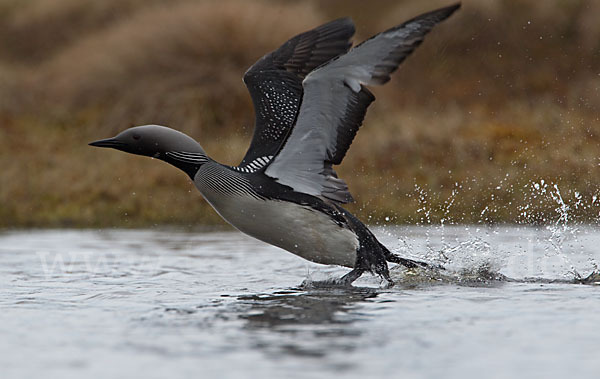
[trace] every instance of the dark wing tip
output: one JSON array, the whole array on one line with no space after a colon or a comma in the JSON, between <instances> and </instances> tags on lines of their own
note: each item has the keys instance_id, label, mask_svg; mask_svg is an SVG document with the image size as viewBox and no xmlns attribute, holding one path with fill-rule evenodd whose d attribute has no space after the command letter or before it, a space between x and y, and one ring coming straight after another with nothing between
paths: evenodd
<instances>
[{"instance_id":1,"label":"dark wing tip","mask_svg":"<svg viewBox=\"0 0 600 379\"><path fill-rule=\"evenodd\" d=\"M326 23L314 29L317 31L324 33L327 31L340 32L341 36L346 36L349 40L355 33L355 26L353 20L349 17L342 17Z\"/></svg>"},{"instance_id":2,"label":"dark wing tip","mask_svg":"<svg viewBox=\"0 0 600 379\"><path fill-rule=\"evenodd\" d=\"M452 15L456 11L461 7L461 2L455 4L428 12L422 14L406 22L405 24L421 19L428 18L437 23L442 21L446 19Z\"/></svg>"},{"instance_id":3,"label":"dark wing tip","mask_svg":"<svg viewBox=\"0 0 600 379\"><path fill-rule=\"evenodd\" d=\"M293 52L282 61L280 62L287 71L293 72L303 79L309 73L317 67L347 52L350 48L352 44L351 39L355 32L355 27L353 22L350 18L346 17L328 22L295 37L289 41L293 46Z\"/></svg>"},{"instance_id":4,"label":"dark wing tip","mask_svg":"<svg viewBox=\"0 0 600 379\"><path fill-rule=\"evenodd\" d=\"M452 5L446 7L441 9L445 9L449 11L449 15L456 11L457 10L461 8L461 2L459 2Z\"/></svg>"},{"instance_id":5,"label":"dark wing tip","mask_svg":"<svg viewBox=\"0 0 600 379\"><path fill-rule=\"evenodd\" d=\"M404 28L410 27L408 31L410 38L407 37L403 43L398 44L397 48L388 55L380 64L376 65L372 74L373 83L381 85L390 80L390 74L394 72L405 59L422 43L425 36L439 23L445 20L461 7L461 2L456 4L421 14L397 26L391 28L370 38L370 39L360 44L359 46L370 40L389 33L393 33Z\"/></svg>"}]
</instances>

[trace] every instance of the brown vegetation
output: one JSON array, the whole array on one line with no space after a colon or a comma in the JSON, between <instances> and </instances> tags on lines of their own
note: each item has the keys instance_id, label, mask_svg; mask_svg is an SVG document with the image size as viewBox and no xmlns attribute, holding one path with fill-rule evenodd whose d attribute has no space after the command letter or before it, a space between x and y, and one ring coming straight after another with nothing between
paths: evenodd
<instances>
[{"instance_id":1,"label":"brown vegetation","mask_svg":"<svg viewBox=\"0 0 600 379\"><path fill-rule=\"evenodd\" d=\"M248 66L291 36L333 18L348 15L356 20L359 40L448 1L379 1L376 6L359 1L278 1L108 0L99 2L70 0L0 1L0 226L76 226L220 223L183 174L158 161L88 148L87 142L112 135L131 125L157 123L174 127L196 137L217 160L234 165L244 153L252 131L253 107L240 78ZM463 10L438 27L385 87L372 89L379 100L371 107L364 125L339 172L349 183L358 202L350 208L374 223L389 217L394 222L551 222L557 219L551 185L546 192L534 189L534 183L557 184L574 218L585 221L598 221L600 201L594 201L600 181L600 27L594 16L600 12L600 0L549 1L517 0L463 1Z\"/></svg>"}]
</instances>

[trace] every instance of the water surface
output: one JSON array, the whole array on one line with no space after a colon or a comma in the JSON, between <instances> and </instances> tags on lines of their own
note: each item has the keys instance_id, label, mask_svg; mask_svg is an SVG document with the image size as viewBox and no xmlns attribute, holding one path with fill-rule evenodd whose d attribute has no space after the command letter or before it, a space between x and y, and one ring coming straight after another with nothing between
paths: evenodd
<instances>
[{"instance_id":1,"label":"water surface","mask_svg":"<svg viewBox=\"0 0 600 379\"><path fill-rule=\"evenodd\" d=\"M210 377L229 378L266 377L404 377L595 377L600 369L600 285L576 283L591 273L600 259L600 232L590 227L571 230L505 227L406 227L375 230L382 241L399 254L443 263L448 269L441 272L392 268L392 276L398 284L390 289L380 288L380 279L366 275L351 288L328 288L320 282L343 275L348 269L313 264L236 232L194 232L168 229L83 231L75 230L6 231L0 234L0 376L30 378L133 377L156 378Z\"/></svg>"}]
</instances>

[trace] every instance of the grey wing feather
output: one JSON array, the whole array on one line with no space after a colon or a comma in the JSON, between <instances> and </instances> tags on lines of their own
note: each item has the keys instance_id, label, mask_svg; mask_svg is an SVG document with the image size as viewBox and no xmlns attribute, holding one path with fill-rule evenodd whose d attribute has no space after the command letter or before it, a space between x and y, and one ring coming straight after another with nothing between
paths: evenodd
<instances>
[{"instance_id":1,"label":"grey wing feather","mask_svg":"<svg viewBox=\"0 0 600 379\"><path fill-rule=\"evenodd\" d=\"M363 86L383 84L389 80L389 76L398 66L422 41L425 35L439 22L450 16L461 5L456 5L424 14L379 34L362 43L343 55L312 71L303 82L304 95L295 126L285 144L264 172L283 184L290 186L296 191L327 198L333 201L343 203L352 201L352 197L345 182L336 175L332 165L341 163L353 139L362 123L367 108L374 99L373 95Z\"/></svg>"},{"instance_id":2,"label":"grey wing feather","mask_svg":"<svg viewBox=\"0 0 600 379\"><path fill-rule=\"evenodd\" d=\"M354 25L349 18L341 18L325 24L296 36L286 42L276 50L264 56L248 69L244 76L244 80L253 101L256 116L254 134L249 148L239 167L245 167L261 158L270 158L279 150L281 145L288 135L295 121L299 110L303 92L302 81L307 74L322 64L348 51L351 45L350 39L353 35L355 30Z\"/></svg>"}]
</instances>

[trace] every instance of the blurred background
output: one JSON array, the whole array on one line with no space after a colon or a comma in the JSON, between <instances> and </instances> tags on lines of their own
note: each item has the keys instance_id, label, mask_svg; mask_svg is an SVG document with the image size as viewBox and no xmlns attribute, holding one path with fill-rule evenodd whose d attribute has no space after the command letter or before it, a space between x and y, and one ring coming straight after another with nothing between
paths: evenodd
<instances>
[{"instance_id":1,"label":"blurred background","mask_svg":"<svg viewBox=\"0 0 600 379\"><path fill-rule=\"evenodd\" d=\"M0 0L0 227L76 227L223 224L185 175L163 162L86 146L90 141L111 136L130 126L153 123L171 126L196 138L211 156L222 163L237 164L244 154L252 134L254 116L251 101L241 78L246 69L262 56L294 35L337 17L352 16L357 26L356 42L426 11L449 4L453 1L383 0L284 1L208 0ZM348 207L368 223L556 223L557 207L569 207L571 217L584 222L599 222L600 198L600 0L466 0L458 13L434 29L423 44L401 67L386 86L372 89L378 99L370 108L363 126L338 172L349 184L357 202Z\"/></svg>"}]
</instances>

